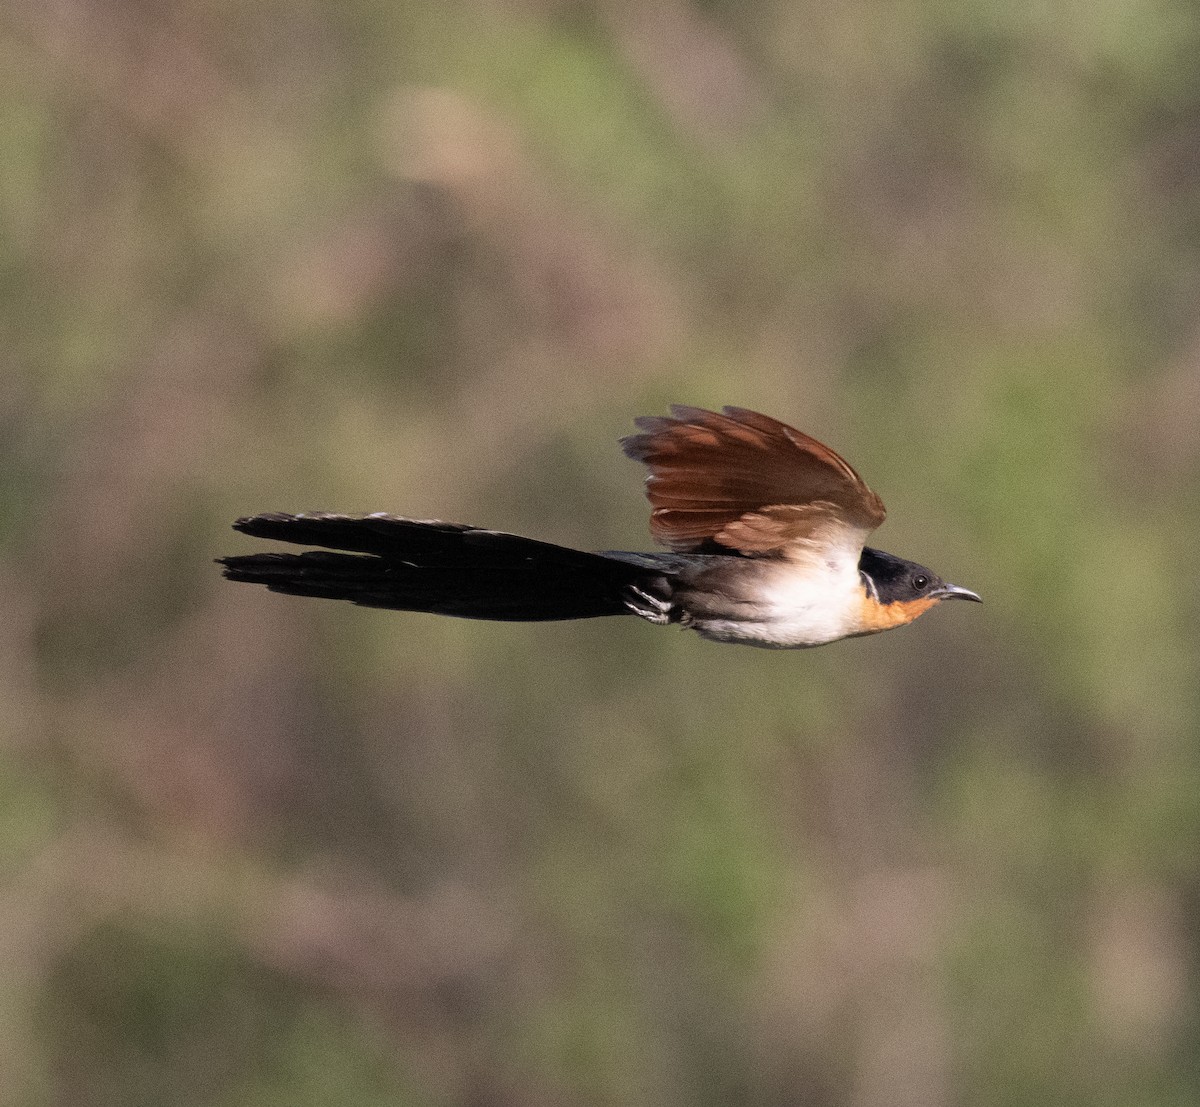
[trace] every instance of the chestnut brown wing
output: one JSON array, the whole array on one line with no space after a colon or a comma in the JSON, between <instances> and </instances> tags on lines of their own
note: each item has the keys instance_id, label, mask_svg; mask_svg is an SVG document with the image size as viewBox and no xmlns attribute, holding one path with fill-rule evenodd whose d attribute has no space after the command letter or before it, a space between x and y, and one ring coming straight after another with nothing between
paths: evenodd
<instances>
[{"instance_id":1,"label":"chestnut brown wing","mask_svg":"<svg viewBox=\"0 0 1200 1107\"><path fill-rule=\"evenodd\" d=\"M670 417L643 417L635 421L641 433L621 439L625 454L649 466L646 489L652 507L651 532L656 540L677 550L695 550L709 541L746 554L788 556L819 543L861 548L866 536L886 517L883 503L844 459L822 443L770 417L740 408L726 407L719 413L675 404Z\"/></svg>"}]
</instances>

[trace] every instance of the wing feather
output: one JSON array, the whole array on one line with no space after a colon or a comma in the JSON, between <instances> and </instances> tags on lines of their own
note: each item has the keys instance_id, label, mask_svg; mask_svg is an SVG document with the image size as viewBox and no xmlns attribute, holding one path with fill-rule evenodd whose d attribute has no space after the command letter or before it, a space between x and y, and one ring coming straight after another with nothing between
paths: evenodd
<instances>
[{"instance_id":1,"label":"wing feather","mask_svg":"<svg viewBox=\"0 0 1200 1107\"><path fill-rule=\"evenodd\" d=\"M774 419L746 409L726 406L721 413L675 404L669 416L641 417L634 422L641 432L621 439L625 454L648 465L646 489L652 508L651 531L657 541L678 550L693 550L711 542L751 555L801 556L821 545L860 550L868 534L883 521L886 511L881 500L842 457L819 441Z\"/></svg>"}]
</instances>

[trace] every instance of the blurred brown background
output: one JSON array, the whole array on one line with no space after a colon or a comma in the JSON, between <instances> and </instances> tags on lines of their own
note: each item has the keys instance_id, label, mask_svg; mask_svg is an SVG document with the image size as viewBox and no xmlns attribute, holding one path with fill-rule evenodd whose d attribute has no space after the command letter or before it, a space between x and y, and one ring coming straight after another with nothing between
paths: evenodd
<instances>
[{"instance_id":1,"label":"blurred brown background","mask_svg":"<svg viewBox=\"0 0 1200 1107\"><path fill-rule=\"evenodd\" d=\"M297 1L9 0L0 14L0 1074L0 1100L23 1105L814 1106L1183 1105L1200 1102L1200 767L1196 571L1200 521L1200 9L1178 0L1067 3L653 0ZM476 624L291 599L221 582L211 558L255 548L227 525L260 510L379 510L468 521L589 548L648 546L641 476L614 439L669 402L749 405L796 424L844 451L892 509L878 542L984 594L986 607L947 606L904 631L803 653L724 648L628 619L534 626Z\"/></svg>"}]
</instances>

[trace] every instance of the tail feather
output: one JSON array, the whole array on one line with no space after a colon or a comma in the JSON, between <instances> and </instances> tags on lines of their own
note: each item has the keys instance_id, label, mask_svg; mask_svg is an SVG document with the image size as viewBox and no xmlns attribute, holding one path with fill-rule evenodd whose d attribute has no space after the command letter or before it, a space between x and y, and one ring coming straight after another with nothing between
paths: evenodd
<instances>
[{"instance_id":1,"label":"tail feather","mask_svg":"<svg viewBox=\"0 0 1200 1107\"><path fill-rule=\"evenodd\" d=\"M635 613L641 596L669 599L671 584L665 573L600 554L578 551L514 535L450 523L386 516L300 515L266 514L238 520L234 528L253 536L328 548L295 554L265 553L220 558L227 579L264 585L270 590L288 594L347 600L363 606L429 612L468 618L514 621L558 620Z\"/></svg>"}]
</instances>

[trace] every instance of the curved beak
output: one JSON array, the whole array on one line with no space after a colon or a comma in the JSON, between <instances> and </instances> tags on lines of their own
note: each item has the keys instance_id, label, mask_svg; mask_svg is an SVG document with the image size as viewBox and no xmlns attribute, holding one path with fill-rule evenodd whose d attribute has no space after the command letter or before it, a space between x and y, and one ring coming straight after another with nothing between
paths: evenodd
<instances>
[{"instance_id":1,"label":"curved beak","mask_svg":"<svg viewBox=\"0 0 1200 1107\"><path fill-rule=\"evenodd\" d=\"M961 587L949 584L946 584L933 593L938 599L959 599L968 600L976 602L983 602L981 597L977 593Z\"/></svg>"}]
</instances>

